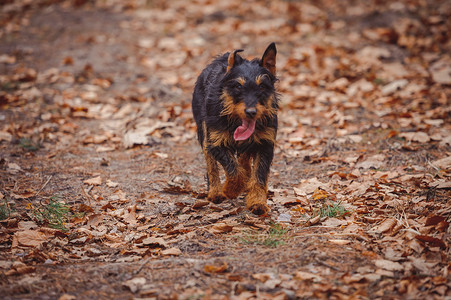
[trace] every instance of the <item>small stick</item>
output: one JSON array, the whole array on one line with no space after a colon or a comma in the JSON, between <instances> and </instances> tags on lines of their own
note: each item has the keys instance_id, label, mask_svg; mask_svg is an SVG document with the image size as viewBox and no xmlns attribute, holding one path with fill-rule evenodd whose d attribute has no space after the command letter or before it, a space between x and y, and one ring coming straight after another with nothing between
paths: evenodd
<instances>
[{"instance_id":1,"label":"small stick","mask_svg":"<svg viewBox=\"0 0 451 300\"><path fill-rule=\"evenodd\" d=\"M151 257L148 257L141 265L133 274L133 276L134 276L141 272L141 271L148 262L150 261Z\"/></svg>"},{"instance_id":2,"label":"small stick","mask_svg":"<svg viewBox=\"0 0 451 300\"><path fill-rule=\"evenodd\" d=\"M339 269L326 263L322 261L317 258L315 258L315 261L320 264L331 269L335 271L339 271L337 272L343 271Z\"/></svg>"},{"instance_id":3,"label":"small stick","mask_svg":"<svg viewBox=\"0 0 451 300\"><path fill-rule=\"evenodd\" d=\"M35 197L37 197L40 193L45 187L49 182L53 176L54 175L50 175L46 182L44 184L38 191L34 196Z\"/></svg>"},{"instance_id":4,"label":"small stick","mask_svg":"<svg viewBox=\"0 0 451 300\"><path fill-rule=\"evenodd\" d=\"M91 206L91 198L93 201L94 199L84 190L83 186L81 186L81 189L84 195L87 199L90 206Z\"/></svg>"}]
</instances>

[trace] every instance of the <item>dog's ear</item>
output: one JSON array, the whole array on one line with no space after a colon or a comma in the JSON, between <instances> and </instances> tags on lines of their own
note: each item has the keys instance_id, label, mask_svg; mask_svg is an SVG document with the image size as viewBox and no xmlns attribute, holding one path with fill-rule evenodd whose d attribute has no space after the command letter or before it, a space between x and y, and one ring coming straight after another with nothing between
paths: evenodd
<instances>
[{"instance_id":1,"label":"dog's ear","mask_svg":"<svg viewBox=\"0 0 451 300\"><path fill-rule=\"evenodd\" d=\"M268 46L263 55L261 61L261 66L267 69L275 76L276 76L276 56L277 52L275 43L273 42Z\"/></svg>"},{"instance_id":2,"label":"dog's ear","mask_svg":"<svg viewBox=\"0 0 451 300\"><path fill-rule=\"evenodd\" d=\"M228 59L227 73L233 68L236 62L236 54L239 52L245 51L242 49L238 49L236 50L235 50L229 54Z\"/></svg>"}]
</instances>

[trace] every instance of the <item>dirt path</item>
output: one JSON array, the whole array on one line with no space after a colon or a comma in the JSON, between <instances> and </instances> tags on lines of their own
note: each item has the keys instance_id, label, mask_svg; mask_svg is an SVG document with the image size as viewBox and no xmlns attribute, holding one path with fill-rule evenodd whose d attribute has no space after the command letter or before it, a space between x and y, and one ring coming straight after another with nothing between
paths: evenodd
<instances>
[{"instance_id":1,"label":"dirt path","mask_svg":"<svg viewBox=\"0 0 451 300\"><path fill-rule=\"evenodd\" d=\"M450 178L451 128L449 120L451 89L450 4L446 1L357 2L235 1L165 1L12 1L0 7L0 294L5 299L333 299L446 299L451 297L450 272ZM192 87L199 72L216 54L242 47L246 57L260 56L269 42L277 42L279 82L282 99L278 143L270 177L270 215L259 218L244 209L244 197L216 205L206 201L205 165L196 139L190 104Z\"/></svg>"}]
</instances>

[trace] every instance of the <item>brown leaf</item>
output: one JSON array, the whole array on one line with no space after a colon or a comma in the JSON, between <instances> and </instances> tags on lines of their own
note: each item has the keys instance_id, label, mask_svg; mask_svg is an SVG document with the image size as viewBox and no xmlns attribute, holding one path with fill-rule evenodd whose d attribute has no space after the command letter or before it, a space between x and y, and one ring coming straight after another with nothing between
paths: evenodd
<instances>
[{"instance_id":1,"label":"brown leaf","mask_svg":"<svg viewBox=\"0 0 451 300\"><path fill-rule=\"evenodd\" d=\"M390 218L383 221L383 222L376 227L370 230L370 232L383 233L384 233L388 232L394 228L397 223L397 220L395 219Z\"/></svg>"},{"instance_id":2,"label":"brown leaf","mask_svg":"<svg viewBox=\"0 0 451 300\"><path fill-rule=\"evenodd\" d=\"M9 132L5 131L0 131L0 142L3 141L11 142L13 137Z\"/></svg>"},{"instance_id":3,"label":"brown leaf","mask_svg":"<svg viewBox=\"0 0 451 300\"><path fill-rule=\"evenodd\" d=\"M21 221L17 224L18 226L18 228L24 230L28 230L37 229L38 227L38 225L33 221Z\"/></svg>"},{"instance_id":4,"label":"brown leaf","mask_svg":"<svg viewBox=\"0 0 451 300\"><path fill-rule=\"evenodd\" d=\"M351 241L350 240L336 239L329 239L328 241L331 243L338 245L346 245L351 243Z\"/></svg>"},{"instance_id":5,"label":"brown leaf","mask_svg":"<svg viewBox=\"0 0 451 300\"><path fill-rule=\"evenodd\" d=\"M92 207L88 205L82 203L80 204L79 204L78 208L78 212L88 212L86 213L92 212L94 211Z\"/></svg>"},{"instance_id":6,"label":"brown leaf","mask_svg":"<svg viewBox=\"0 0 451 300\"><path fill-rule=\"evenodd\" d=\"M141 287L145 285L147 281L146 278L142 277L135 277L135 278L125 281L122 285L127 288L133 293L135 293L141 289Z\"/></svg>"},{"instance_id":7,"label":"brown leaf","mask_svg":"<svg viewBox=\"0 0 451 300\"><path fill-rule=\"evenodd\" d=\"M177 256L182 254L181 250L179 248L173 247L172 248L166 249L162 251L161 252L162 255L169 256Z\"/></svg>"},{"instance_id":8,"label":"brown leaf","mask_svg":"<svg viewBox=\"0 0 451 300\"><path fill-rule=\"evenodd\" d=\"M387 260L381 259L375 261L375 265L379 268L390 271L400 271L404 270L404 267L399 263Z\"/></svg>"},{"instance_id":9,"label":"brown leaf","mask_svg":"<svg viewBox=\"0 0 451 300\"><path fill-rule=\"evenodd\" d=\"M264 283L265 282L269 279L271 278L271 274L269 273L255 273L257 274L253 274L252 277L257 280L259 280L259 281Z\"/></svg>"},{"instance_id":10,"label":"brown leaf","mask_svg":"<svg viewBox=\"0 0 451 300\"><path fill-rule=\"evenodd\" d=\"M201 208L210 204L210 201L206 200L196 200L196 201L192 206L193 209L196 209Z\"/></svg>"},{"instance_id":11,"label":"brown leaf","mask_svg":"<svg viewBox=\"0 0 451 300\"><path fill-rule=\"evenodd\" d=\"M442 169L447 169L447 170L451 169L451 156L447 156L447 157L433 161L432 163L433 165L438 167Z\"/></svg>"},{"instance_id":12,"label":"brown leaf","mask_svg":"<svg viewBox=\"0 0 451 300\"><path fill-rule=\"evenodd\" d=\"M93 214L89 216L88 219L87 225L92 227L93 228L97 227L100 223L102 223L104 219L104 215L100 214Z\"/></svg>"},{"instance_id":13,"label":"brown leaf","mask_svg":"<svg viewBox=\"0 0 451 300\"><path fill-rule=\"evenodd\" d=\"M16 232L14 236L17 240L19 246L33 247L37 247L39 246L49 238L43 233L39 231L35 230L23 230L25 231L20 231Z\"/></svg>"},{"instance_id":14,"label":"brown leaf","mask_svg":"<svg viewBox=\"0 0 451 300\"><path fill-rule=\"evenodd\" d=\"M307 225L314 225L318 223L321 219L321 215L319 215L315 217L310 219L307 221Z\"/></svg>"},{"instance_id":15,"label":"brown leaf","mask_svg":"<svg viewBox=\"0 0 451 300\"><path fill-rule=\"evenodd\" d=\"M64 294L62 295L57 299L60 300L76 300L76 296L75 296L68 294Z\"/></svg>"},{"instance_id":16,"label":"brown leaf","mask_svg":"<svg viewBox=\"0 0 451 300\"><path fill-rule=\"evenodd\" d=\"M366 279L363 275L359 274L345 274L342 278L345 283L347 284L358 283L366 280Z\"/></svg>"},{"instance_id":17,"label":"brown leaf","mask_svg":"<svg viewBox=\"0 0 451 300\"><path fill-rule=\"evenodd\" d=\"M144 245L148 246L152 248L167 248L168 246L168 245L164 239L162 238L148 237L142 241Z\"/></svg>"},{"instance_id":18,"label":"brown leaf","mask_svg":"<svg viewBox=\"0 0 451 300\"><path fill-rule=\"evenodd\" d=\"M311 273L303 271L300 271L296 272L294 277L295 279L304 281L305 280L311 280L315 282L319 282L323 281L323 278L321 276Z\"/></svg>"},{"instance_id":19,"label":"brown leaf","mask_svg":"<svg viewBox=\"0 0 451 300\"><path fill-rule=\"evenodd\" d=\"M16 275L20 275L27 274L35 272L36 268L32 266L28 266L24 265L25 266L15 267L14 267L5 273L6 276Z\"/></svg>"},{"instance_id":20,"label":"brown leaf","mask_svg":"<svg viewBox=\"0 0 451 300\"><path fill-rule=\"evenodd\" d=\"M440 239L434 237L423 235L417 235L415 238L433 247L439 247L443 249L447 248L446 247L446 245L444 241Z\"/></svg>"},{"instance_id":21,"label":"brown leaf","mask_svg":"<svg viewBox=\"0 0 451 300\"><path fill-rule=\"evenodd\" d=\"M220 222L222 223L217 223L215 224L208 230L210 233L217 234L223 233L230 232L233 230L233 226Z\"/></svg>"},{"instance_id":22,"label":"brown leaf","mask_svg":"<svg viewBox=\"0 0 451 300\"><path fill-rule=\"evenodd\" d=\"M226 277L229 281L242 281L242 276L238 274L227 274Z\"/></svg>"},{"instance_id":23,"label":"brown leaf","mask_svg":"<svg viewBox=\"0 0 451 300\"><path fill-rule=\"evenodd\" d=\"M63 64L66 65L73 65L74 63L74 61L72 57L70 56L66 56L63 60Z\"/></svg>"},{"instance_id":24,"label":"brown leaf","mask_svg":"<svg viewBox=\"0 0 451 300\"><path fill-rule=\"evenodd\" d=\"M425 222L425 226L437 225L439 223L446 220L446 218L441 216L433 215L428 217L427 218Z\"/></svg>"},{"instance_id":25,"label":"brown leaf","mask_svg":"<svg viewBox=\"0 0 451 300\"><path fill-rule=\"evenodd\" d=\"M88 179L84 181L83 182L89 185L101 185L102 183L102 178L100 176L96 176L98 177L95 177Z\"/></svg>"}]
</instances>

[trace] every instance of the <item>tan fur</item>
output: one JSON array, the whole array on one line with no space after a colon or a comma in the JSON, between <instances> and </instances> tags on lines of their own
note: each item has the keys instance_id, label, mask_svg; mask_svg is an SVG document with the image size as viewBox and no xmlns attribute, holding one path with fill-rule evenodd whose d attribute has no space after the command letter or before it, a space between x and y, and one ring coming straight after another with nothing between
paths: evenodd
<instances>
[{"instance_id":1,"label":"tan fur","mask_svg":"<svg viewBox=\"0 0 451 300\"><path fill-rule=\"evenodd\" d=\"M246 170L241 166L239 164L238 167L236 174L232 176L226 173L226 179L223 190L224 195L228 197L230 199L234 199L238 197L245 189L247 186Z\"/></svg>"},{"instance_id":2,"label":"tan fur","mask_svg":"<svg viewBox=\"0 0 451 300\"><path fill-rule=\"evenodd\" d=\"M270 210L266 203L267 201L267 183L263 186L258 183L257 172L257 167L254 167L251 176L248 186L249 188L248 194L246 198L246 207L252 212L259 215L266 213ZM258 155L254 160L254 166L258 166L259 164L260 156Z\"/></svg>"},{"instance_id":3,"label":"tan fur","mask_svg":"<svg viewBox=\"0 0 451 300\"><path fill-rule=\"evenodd\" d=\"M243 85L247 82L246 81L243 77L238 77L236 80L241 84L239 85L245 86Z\"/></svg>"},{"instance_id":4,"label":"tan fur","mask_svg":"<svg viewBox=\"0 0 451 300\"><path fill-rule=\"evenodd\" d=\"M232 116L235 110L235 106L234 102L233 97L229 95L225 90L221 96L221 100L223 101L224 108L222 112L221 111L221 116Z\"/></svg>"},{"instance_id":5,"label":"tan fur","mask_svg":"<svg viewBox=\"0 0 451 300\"><path fill-rule=\"evenodd\" d=\"M217 146L221 146L223 145L227 147L231 146L234 142L233 137L229 132L215 131L210 131L209 136L209 141L211 145L215 147Z\"/></svg>"},{"instance_id":6,"label":"tan fur","mask_svg":"<svg viewBox=\"0 0 451 300\"><path fill-rule=\"evenodd\" d=\"M204 132L204 140L202 144L202 150L206 159L209 184L208 199L213 202L218 203L225 199L225 196L222 191L222 186L220 181L218 164L212 155L208 153L207 148L207 143L206 139L207 135L207 130L205 122L202 123L202 128Z\"/></svg>"},{"instance_id":7,"label":"tan fur","mask_svg":"<svg viewBox=\"0 0 451 300\"><path fill-rule=\"evenodd\" d=\"M260 85L264 78L269 76L266 74L260 74L262 75L258 75L255 80L256 84L259 85Z\"/></svg>"},{"instance_id":8,"label":"tan fur","mask_svg":"<svg viewBox=\"0 0 451 300\"><path fill-rule=\"evenodd\" d=\"M245 177L248 179L250 178L252 170L251 161L250 162L251 157L246 153L244 153L239 156L238 161L239 165L244 169L245 173Z\"/></svg>"},{"instance_id":9,"label":"tan fur","mask_svg":"<svg viewBox=\"0 0 451 300\"><path fill-rule=\"evenodd\" d=\"M256 131L251 137L256 143L261 144L264 142L262 141L269 141L273 144L275 144L276 138L276 132L274 128L267 128L266 131Z\"/></svg>"}]
</instances>

